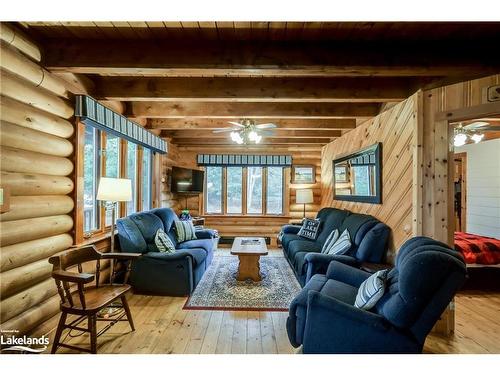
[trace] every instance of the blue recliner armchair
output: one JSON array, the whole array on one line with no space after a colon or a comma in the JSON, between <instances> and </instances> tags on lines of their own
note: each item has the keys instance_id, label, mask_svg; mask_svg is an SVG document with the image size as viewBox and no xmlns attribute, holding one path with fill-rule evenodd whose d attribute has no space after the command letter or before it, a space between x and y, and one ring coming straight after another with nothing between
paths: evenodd
<instances>
[{"instance_id":1,"label":"blue recliner armchair","mask_svg":"<svg viewBox=\"0 0 500 375\"><path fill-rule=\"evenodd\" d=\"M326 275L315 274L298 296L292 301L287 322L287 330L290 341L295 348L303 344L303 353L421 353L426 337L465 280L466 274L465 264L461 255L444 244L426 237L416 237L407 241L401 248L397 256L395 268L391 269L388 275L385 294L369 312L355 307L354 303L359 286L371 274L336 261L329 265Z\"/></svg>"},{"instance_id":2,"label":"blue recliner armchair","mask_svg":"<svg viewBox=\"0 0 500 375\"><path fill-rule=\"evenodd\" d=\"M323 208L318 212L317 217L321 222L318 236L314 241L298 236L299 226L286 225L282 229L283 235L281 240L285 256L292 267L300 284L304 286L313 275L318 273L325 274L330 262L335 260L358 268L363 262L382 263L386 255L388 238L390 234L390 228L373 216L355 213L345 210L333 208ZM347 229L351 237L353 247L344 255L336 255L322 254L321 250L328 236L334 229L338 229L340 233Z\"/></svg>"},{"instance_id":3,"label":"blue recliner armchair","mask_svg":"<svg viewBox=\"0 0 500 375\"><path fill-rule=\"evenodd\" d=\"M176 238L174 221L180 220L171 208L158 208L150 211L138 213L117 220L118 236L122 252L143 253L141 257L133 261L129 280L135 291L139 293L159 295L180 296L190 295L211 263L216 245L216 233L212 230L204 230L196 232L197 239L178 243ZM176 246L176 252L172 254L163 253L159 252L154 244L155 233L161 228L164 230Z\"/></svg>"}]
</instances>

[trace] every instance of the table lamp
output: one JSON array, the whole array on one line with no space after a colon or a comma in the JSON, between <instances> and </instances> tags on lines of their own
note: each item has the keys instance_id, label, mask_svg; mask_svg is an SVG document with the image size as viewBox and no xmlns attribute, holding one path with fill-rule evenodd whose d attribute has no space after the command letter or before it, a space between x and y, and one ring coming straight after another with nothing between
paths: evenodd
<instances>
[{"instance_id":1,"label":"table lamp","mask_svg":"<svg viewBox=\"0 0 500 375\"><path fill-rule=\"evenodd\" d=\"M296 191L296 203L299 204L303 204L304 206L303 218L307 217L306 216L305 211L305 205L314 202L313 195L313 190L311 189L299 189L297 190Z\"/></svg>"},{"instance_id":2,"label":"table lamp","mask_svg":"<svg viewBox=\"0 0 500 375\"><path fill-rule=\"evenodd\" d=\"M97 196L97 200L103 201L106 211L111 211L112 222L111 225L111 239L110 252L114 252L114 238L115 224L116 202L128 202L132 200L132 184L130 179L111 178L107 177L101 177L98 188Z\"/></svg>"}]
</instances>

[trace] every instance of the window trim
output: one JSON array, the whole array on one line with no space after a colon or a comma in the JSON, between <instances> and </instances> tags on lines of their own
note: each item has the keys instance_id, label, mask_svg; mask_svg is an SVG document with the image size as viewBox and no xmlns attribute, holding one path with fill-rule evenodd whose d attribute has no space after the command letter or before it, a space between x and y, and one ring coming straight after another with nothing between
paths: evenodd
<instances>
[{"instance_id":1,"label":"window trim","mask_svg":"<svg viewBox=\"0 0 500 375\"><path fill-rule=\"evenodd\" d=\"M205 166L204 168L205 172L202 211L205 216L216 217L281 217L285 218L289 216L289 187L287 183L290 168L282 167L282 214L267 214L267 168L273 166L260 166L262 169L262 213L247 213L247 192L248 166L242 166L242 213L227 213L227 168L232 166ZM206 186L208 176L207 169L211 167L218 167L222 168L222 190L223 192L221 204L221 213L213 213L207 212L206 206L207 198L207 190Z\"/></svg>"}]
</instances>

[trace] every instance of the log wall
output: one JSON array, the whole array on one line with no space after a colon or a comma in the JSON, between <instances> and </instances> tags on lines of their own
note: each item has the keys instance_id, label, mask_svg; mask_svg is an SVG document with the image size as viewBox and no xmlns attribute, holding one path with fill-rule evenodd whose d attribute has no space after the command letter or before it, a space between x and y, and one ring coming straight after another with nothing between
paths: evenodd
<instances>
[{"instance_id":1,"label":"log wall","mask_svg":"<svg viewBox=\"0 0 500 375\"><path fill-rule=\"evenodd\" d=\"M74 132L72 123L73 107L70 96L63 83L58 77L52 75L39 65L40 53L36 45L7 25L2 24L0 122L0 142L1 186L10 190L10 210L0 215L0 297L1 301L0 318L2 329L15 329L25 333L59 312L59 301L54 281L50 276L52 266L46 261L50 256L65 250L73 244L71 232L73 228L72 211L75 203L70 195L74 186L72 174L74 168L72 159L73 149L72 137Z\"/></svg>"},{"instance_id":2,"label":"log wall","mask_svg":"<svg viewBox=\"0 0 500 375\"><path fill-rule=\"evenodd\" d=\"M316 182L312 184L291 184L290 169L286 169L285 176L286 189L285 206L285 216L235 216L203 215L203 195L187 197L187 206L193 216L199 215L205 217L206 227L217 229L222 236L263 236L270 237L274 246L276 245L276 238L282 226L292 221L300 220L303 215L303 204L295 205L295 191L299 188L313 188L315 203L306 205L306 216L315 217L320 206L321 148L314 146L305 146L301 147L274 147L271 154L291 154L294 165L314 165L316 169ZM162 195L162 207L172 207L178 214L186 205L185 197L171 193L169 185L169 172L173 165L188 168L198 168L196 161L197 154L202 153L252 154L271 153L262 149L243 149L239 147L219 149L215 147L192 147L169 145L169 155L163 161L164 180Z\"/></svg>"}]
</instances>

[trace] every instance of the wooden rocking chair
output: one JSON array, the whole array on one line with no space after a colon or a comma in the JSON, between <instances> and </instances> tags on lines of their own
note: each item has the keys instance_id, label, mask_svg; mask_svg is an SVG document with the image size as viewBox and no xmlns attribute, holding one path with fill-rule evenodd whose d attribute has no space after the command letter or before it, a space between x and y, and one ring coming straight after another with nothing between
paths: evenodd
<instances>
[{"instance_id":1,"label":"wooden rocking chair","mask_svg":"<svg viewBox=\"0 0 500 375\"><path fill-rule=\"evenodd\" d=\"M97 353L97 337L104 333L118 321L128 321L132 330L135 330L132 317L125 294L131 287L126 284L130 270L131 261L142 254L128 253L101 253L92 245L72 249L58 256L51 257L49 261L53 266L52 276L55 280L58 291L61 298L61 314L54 339L51 352L55 353L59 346L91 353ZM90 349L67 344L61 342L61 335L65 329L90 333ZM113 260L122 260L129 261L127 266L123 284L114 284L115 269ZM110 284L100 285L100 260L111 259ZM116 317L98 316L100 311L114 302L120 300L122 305L114 306L124 311L117 310ZM95 274L83 273L82 263L96 261ZM96 328L97 321L109 321L110 323L98 332ZM68 314L78 316L74 321L66 323ZM86 318L88 322L86 329L79 326ZM78 272L70 272L66 270L76 265ZM95 280L95 285L86 285ZM72 288L76 283L76 289Z\"/></svg>"}]
</instances>

